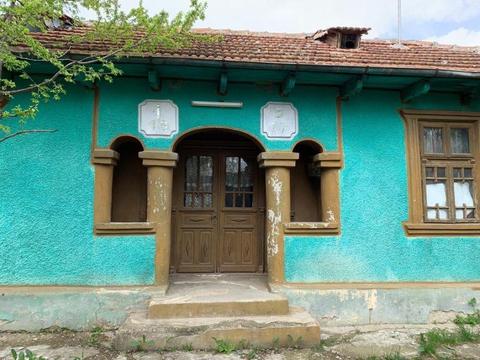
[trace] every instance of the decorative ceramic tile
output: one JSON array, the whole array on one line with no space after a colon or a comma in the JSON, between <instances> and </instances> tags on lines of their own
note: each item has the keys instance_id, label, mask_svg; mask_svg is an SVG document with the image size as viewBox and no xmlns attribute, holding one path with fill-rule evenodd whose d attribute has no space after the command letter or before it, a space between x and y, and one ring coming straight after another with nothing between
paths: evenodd
<instances>
[{"instance_id":1,"label":"decorative ceramic tile","mask_svg":"<svg viewBox=\"0 0 480 360\"><path fill-rule=\"evenodd\" d=\"M291 103L273 102L268 102L261 110L261 131L264 136L270 139L288 140L293 138L298 132L298 113L295 107Z\"/></svg>"},{"instance_id":2,"label":"decorative ceramic tile","mask_svg":"<svg viewBox=\"0 0 480 360\"><path fill-rule=\"evenodd\" d=\"M179 115L178 107L171 100L146 100L139 104L139 111L138 120L139 132L143 134L146 137L171 137L178 132L178 113Z\"/></svg>"}]
</instances>

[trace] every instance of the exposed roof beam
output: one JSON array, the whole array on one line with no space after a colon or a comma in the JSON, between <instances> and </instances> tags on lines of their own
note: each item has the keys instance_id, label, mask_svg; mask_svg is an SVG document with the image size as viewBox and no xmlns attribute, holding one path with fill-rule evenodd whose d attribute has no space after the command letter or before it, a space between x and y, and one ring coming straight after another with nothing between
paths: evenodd
<instances>
[{"instance_id":1,"label":"exposed roof beam","mask_svg":"<svg viewBox=\"0 0 480 360\"><path fill-rule=\"evenodd\" d=\"M430 81L426 80L420 80L403 89L400 94L401 98L401 101L404 103L408 102L418 97L426 94L430 91L431 87Z\"/></svg>"},{"instance_id":2,"label":"exposed roof beam","mask_svg":"<svg viewBox=\"0 0 480 360\"><path fill-rule=\"evenodd\" d=\"M154 91L159 91L161 87L160 79L156 70L150 70L148 73L148 81L150 85L150 88Z\"/></svg>"},{"instance_id":3,"label":"exposed roof beam","mask_svg":"<svg viewBox=\"0 0 480 360\"><path fill-rule=\"evenodd\" d=\"M353 77L344 83L340 88L340 95L343 100L346 100L358 94L362 91L364 84L364 76L357 76Z\"/></svg>"},{"instance_id":4,"label":"exposed roof beam","mask_svg":"<svg viewBox=\"0 0 480 360\"><path fill-rule=\"evenodd\" d=\"M287 75L285 79L283 81L281 87L281 95L284 96L288 96L291 92L295 86L296 81L296 77L294 73Z\"/></svg>"},{"instance_id":5,"label":"exposed roof beam","mask_svg":"<svg viewBox=\"0 0 480 360\"><path fill-rule=\"evenodd\" d=\"M226 95L227 91L228 83L228 76L226 72L222 72L220 75L218 89L219 94L224 95Z\"/></svg>"}]
</instances>

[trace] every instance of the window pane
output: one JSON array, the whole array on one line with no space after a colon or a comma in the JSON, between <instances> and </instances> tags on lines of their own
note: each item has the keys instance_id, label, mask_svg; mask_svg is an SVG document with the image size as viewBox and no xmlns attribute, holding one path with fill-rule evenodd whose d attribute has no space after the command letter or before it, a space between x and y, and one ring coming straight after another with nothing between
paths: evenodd
<instances>
[{"instance_id":1,"label":"window pane","mask_svg":"<svg viewBox=\"0 0 480 360\"><path fill-rule=\"evenodd\" d=\"M208 156L200 156L200 173L199 190L201 191L212 192L213 188L213 161L212 157Z\"/></svg>"},{"instance_id":2,"label":"window pane","mask_svg":"<svg viewBox=\"0 0 480 360\"><path fill-rule=\"evenodd\" d=\"M245 194L245 207L253 207L253 194Z\"/></svg>"},{"instance_id":3,"label":"window pane","mask_svg":"<svg viewBox=\"0 0 480 360\"><path fill-rule=\"evenodd\" d=\"M233 207L233 194L231 193L227 193L229 194L225 194L225 207Z\"/></svg>"},{"instance_id":4,"label":"window pane","mask_svg":"<svg viewBox=\"0 0 480 360\"><path fill-rule=\"evenodd\" d=\"M241 193L237 193L235 197L235 207L243 207L243 194Z\"/></svg>"},{"instance_id":5,"label":"window pane","mask_svg":"<svg viewBox=\"0 0 480 360\"><path fill-rule=\"evenodd\" d=\"M446 186L445 182L439 182L427 181L426 189L427 205L428 207L432 207L439 206L447 206L446 190Z\"/></svg>"},{"instance_id":6,"label":"window pane","mask_svg":"<svg viewBox=\"0 0 480 360\"><path fill-rule=\"evenodd\" d=\"M437 211L436 209L432 209L427 211L427 218L430 220L447 220L448 218L448 211L444 209L439 209L438 212L438 219L437 216Z\"/></svg>"},{"instance_id":7,"label":"window pane","mask_svg":"<svg viewBox=\"0 0 480 360\"><path fill-rule=\"evenodd\" d=\"M450 137L452 153L457 154L468 153L470 152L469 147L469 139L468 128L450 128Z\"/></svg>"},{"instance_id":8,"label":"window pane","mask_svg":"<svg viewBox=\"0 0 480 360\"><path fill-rule=\"evenodd\" d=\"M444 181L427 180L426 185L427 214L427 218L430 220L448 220L448 208L446 192L446 182Z\"/></svg>"},{"instance_id":9,"label":"window pane","mask_svg":"<svg viewBox=\"0 0 480 360\"><path fill-rule=\"evenodd\" d=\"M202 195L197 193L194 193L193 196L193 202L192 207L195 208L201 208L202 206Z\"/></svg>"},{"instance_id":10,"label":"window pane","mask_svg":"<svg viewBox=\"0 0 480 360\"><path fill-rule=\"evenodd\" d=\"M474 219L475 217L475 213L474 209L457 209L455 212L456 218L457 220Z\"/></svg>"},{"instance_id":11,"label":"window pane","mask_svg":"<svg viewBox=\"0 0 480 360\"><path fill-rule=\"evenodd\" d=\"M247 163L242 157L240 160L240 190L243 191L253 191L252 169L249 163Z\"/></svg>"},{"instance_id":12,"label":"window pane","mask_svg":"<svg viewBox=\"0 0 480 360\"><path fill-rule=\"evenodd\" d=\"M473 176L472 169L470 168L464 168L464 177L467 178L472 178Z\"/></svg>"},{"instance_id":13,"label":"window pane","mask_svg":"<svg viewBox=\"0 0 480 360\"><path fill-rule=\"evenodd\" d=\"M434 177L434 168L432 167L427 167L426 170L426 177L430 177L430 178Z\"/></svg>"},{"instance_id":14,"label":"window pane","mask_svg":"<svg viewBox=\"0 0 480 360\"><path fill-rule=\"evenodd\" d=\"M453 174L454 178L462 178L462 168L454 168L453 170Z\"/></svg>"},{"instance_id":15,"label":"window pane","mask_svg":"<svg viewBox=\"0 0 480 360\"><path fill-rule=\"evenodd\" d=\"M464 181L466 182L458 181L454 181L454 187L455 205L457 208L466 206L467 207L474 207L473 196L473 187L471 181Z\"/></svg>"},{"instance_id":16,"label":"window pane","mask_svg":"<svg viewBox=\"0 0 480 360\"><path fill-rule=\"evenodd\" d=\"M238 186L238 178L239 162L239 158L237 157L226 157L226 169L225 190L228 191L233 191L237 190Z\"/></svg>"},{"instance_id":17,"label":"window pane","mask_svg":"<svg viewBox=\"0 0 480 360\"><path fill-rule=\"evenodd\" d=\"M423 137L424 135L424 153L444 153L443 144L443 129L441 128L425 127Z\"/></svg>"},{"instance_id":18,"label":"window pane","mask_svg":"<svg viewBox=\"0 0 480 360\"><path fill-rule=\"evenodd\" d=\"M438 167L437 170L437 177L440 178L445 178L446 176L446 168L444 167Z\"/></svg>"},{"instance_id":19,"label":"window pane","mask_svg":"<svg viewBox=\"0 0 480 360\"><path fill-rule=\"evenodd\" d=\"M204 207L212 207L213 199L213 198L212 194L208 193L204 194Z\"/></svg>"},{"instance_id":20,"label":"window pane","mask_svg":"<svg viewBox=\"0 0 480 360\"><path fill-rule=\"evenodd\" d=\"M192 207L193 202L193 198L191 193L188 193L184 195L184 206L187 207Z\"/></svg>"},{"instance_id":21,"label":"window pane","mask_svg":"<svg viewBox=\"0 0 480 360\"><path fill-rule=\"evenodd\" d=\"M192 156L187 158L186 163L185 189L187 191L196 191L197 189L197 184L198 162L198 157L196 156Z\"/></svg>"}]
</instances>

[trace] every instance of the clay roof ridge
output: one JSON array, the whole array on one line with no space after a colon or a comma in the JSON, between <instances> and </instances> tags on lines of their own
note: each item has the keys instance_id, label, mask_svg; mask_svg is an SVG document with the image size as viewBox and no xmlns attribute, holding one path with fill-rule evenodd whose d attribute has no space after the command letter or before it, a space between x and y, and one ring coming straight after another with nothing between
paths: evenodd
<instances>
[{"instance_id":1,"label":"clay roof ridge","mask_svg":"<svg viewBox=\"0 0 480 360\"><path fill-rule=\"evenodd\" d=\"M204 28L194 28L191 30L195 33L203 34L224 35L253 36L265 37L286 38L304 38L313 34L311 33L291 33L281 32L259 31L244 30L230 29L226 29Z\"/></svg>"}]
</instances>

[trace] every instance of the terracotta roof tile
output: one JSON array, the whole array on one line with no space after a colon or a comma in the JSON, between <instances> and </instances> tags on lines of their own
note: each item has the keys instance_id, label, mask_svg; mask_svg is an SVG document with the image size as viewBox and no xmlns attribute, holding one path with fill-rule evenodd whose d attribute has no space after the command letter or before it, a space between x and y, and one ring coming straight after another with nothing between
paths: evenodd
<instances>
[{"instance_id":1,"label":"terracotta roof tile","mask_svg":"<svg viewBox=\"0 0 480 360\"><path fill-rule=\"evenodd\" d=\"M403 41L404 48L393 48L394 42L386 40L373 40L363 39L359 49L340 49L311 38L311 34L293 34L261 33L242 31L203 29L195 29L194 33L222 35L218 41L210 42L194 42L191 46L179 49L171 49L161 48L152 56L161 58L198 59L207 60L247 62L249 63L342 66L359 66L418 69L426 69L474 72L480 73L480 48L445 45L440 45L431 42L415 41ZM80 43L72 45L67 42L70 35L84 33L87 28L76 28L72 30L54 30L44 33L35 33L35 37L47 46L57 49L66 49L71 46L71 52L77 54L100 54L108 48L109 44L100 41Z\"/></svg>"}]
</instances>

